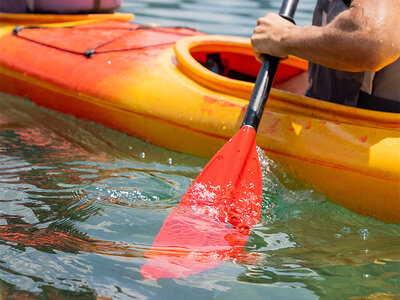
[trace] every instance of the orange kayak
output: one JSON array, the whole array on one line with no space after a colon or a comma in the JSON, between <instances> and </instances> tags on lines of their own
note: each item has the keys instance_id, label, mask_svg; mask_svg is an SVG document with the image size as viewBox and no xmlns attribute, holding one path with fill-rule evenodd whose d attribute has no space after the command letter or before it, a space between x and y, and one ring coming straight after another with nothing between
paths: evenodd
<instances>
[{"instance_id":1,"label":"orange kayak","mask_svg":"<svg viewBox=\"0 0 400 300\"><path fill-rule=\"evenodd\" d=\"M149 27L118 20L86 20L73 23L15 29L11 26L0 28L0 92L19 96L45 107L98 122L163 147L200 156L210 157L239 129L260 63L255 60L248 38L208 35L186 28ZM307 83L307 62L294 57L281 62L258 132L257 143L277 164L333 201L359 213L392 223L400 223L400 119L398 114L363 110L320 101L302 96Z\"/></svg>"}]
</instances>

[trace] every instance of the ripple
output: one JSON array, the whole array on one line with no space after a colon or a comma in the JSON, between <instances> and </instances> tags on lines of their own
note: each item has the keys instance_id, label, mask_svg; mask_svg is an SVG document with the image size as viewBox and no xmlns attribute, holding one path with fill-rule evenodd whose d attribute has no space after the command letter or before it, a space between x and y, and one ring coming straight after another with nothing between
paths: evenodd
<instances>
[{"instance_id":1,"label":"ripple","mask_svg":"<svg viewBox=\"0 0 400 300\"><path fill-rule=\"evenodd\" d=\"M120 10L126 12L133 12L135 16L134 22L143 23L157 23L164 26L187 26L202 31L213 34L237 35L250 37L257 22L257 19L270 12L278 13L280 6L280 2L255 0L251 1L244 1L238 0L234 1L228 0L220 1L204 0L184 1L137 0L139 1L124 1ZM304 0L299 3L295 18L297 23L301 25L310 25L311 21L310 11L312 11L315 5L315 1L309 0Z\"/></svg>"}]
</instances>

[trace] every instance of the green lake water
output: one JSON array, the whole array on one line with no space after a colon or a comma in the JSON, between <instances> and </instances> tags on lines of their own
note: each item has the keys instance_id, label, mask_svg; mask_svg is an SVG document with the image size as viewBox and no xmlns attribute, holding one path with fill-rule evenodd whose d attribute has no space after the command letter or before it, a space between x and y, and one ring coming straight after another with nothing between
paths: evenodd
<instances>
[{"instance_id":1,"label":"green lake water","mask_svg":"<svg viewBox=\"0 0 400 300\"><path fill-rule=\"evenodd\" d=\"M165 150L100 125L44 109L16 97L0 94L0 299L241 299L364 299L369 296L373 299L400 299L400 293L400 228L358 215L330 202L324 197L281 170L261 152L263 171L263 213L259 224L254 227L240 258L224 262L219 266L199 274L180 279L144 280L139 269L145 262L144 253L149 249L163 222L207 162L206 159ZM125 1L120 11L135 12L137 22L187 26L211 33L250 36L257 18L267 12L279 10L280 1L245 1L241 0L201 1L166 0L152 1ZM303 25L310 23L314 1L301 1L296 18Z\"/></svg>"}]
</instances>

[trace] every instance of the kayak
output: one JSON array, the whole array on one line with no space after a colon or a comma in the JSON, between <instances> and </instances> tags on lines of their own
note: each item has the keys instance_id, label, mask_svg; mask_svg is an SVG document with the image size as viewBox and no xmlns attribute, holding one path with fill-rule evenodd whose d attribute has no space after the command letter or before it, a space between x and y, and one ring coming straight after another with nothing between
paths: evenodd
<instances>
[{"instance_id":1,"label":"kayak","mask_svg":"<svg viewBox=\"0 0 400 300\"><path fill-rule=\"evenodd\" d=\"M249 39L240 37L208 35L186 27L154 27L131 23L121 20L86 20L73 23L34 27L10 26L0 28L0 91L27 99L41 106L97 122L168 149L206 157L213 155L239 130L260 64L254 57ZM400 119L398 114L365 110L321 101L303 96L307 83L307 62L295 57L290 57L280 63L257 135L257 145L279 166L333 201L358 213L390 223L400 223Z\"/></svg>"},{"instance_id":2,"label":"kayak","mask_svg":"<svg viewBox=\"0 0 400 300\"><path fill-rule=\"evenodd\" d=\"M85 20L114 20L129 21L133 19L135 15L128 13L123 13L97 14L50 14L16 13L4 13L0 12L0 26L9 25L33 25L49 23L59 23L76 21Z\"/></svg>"}]
</instances>

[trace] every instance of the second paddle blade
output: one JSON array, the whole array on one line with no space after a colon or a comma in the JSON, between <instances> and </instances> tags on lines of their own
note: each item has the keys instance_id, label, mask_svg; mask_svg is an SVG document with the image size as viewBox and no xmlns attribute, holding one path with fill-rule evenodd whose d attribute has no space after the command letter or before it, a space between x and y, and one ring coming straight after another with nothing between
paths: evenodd
<instances>
[{"instance_id":1,"label":"second paddle blade","mask_svg":"<svg viewBox=\"0 0 400 300\"><path fill-rule=\"evenodd\" d=\"M148 261L141 269L142 276L147 279L172 278L178 278L199 273L219 265L220 262L234 258L241 253L250 233L251 227L257 223L261 215L262 189L262 175L255 142L256 131L251 127L245 126L230 140L223 147L212 159L198 176L177 206L171 212L165 221L154 241L152 248L146 254Z\"/></svg>"}]
</instances>

